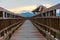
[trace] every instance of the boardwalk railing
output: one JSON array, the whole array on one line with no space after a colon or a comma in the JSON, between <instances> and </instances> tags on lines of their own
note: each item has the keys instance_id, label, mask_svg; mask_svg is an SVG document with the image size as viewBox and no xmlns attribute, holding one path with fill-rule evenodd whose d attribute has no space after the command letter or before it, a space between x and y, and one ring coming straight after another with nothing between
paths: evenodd
<instances>
[{"instance_id":1,"label":"boardwalk railing","mask_svg":"<svg viewBox=\"0 0 60 40\"><path fill-rule=\"evenodd\" d=\"M32 21L32 22L39 30L47 39L48 40L60 40L60 17L52 16L48 17L36 17L30 20Z\"/></svg>"},{"instance_id":2,"label":"boardwalk railing","mask_svg":"<svg viewBox=\"0 0 60 40\"><path fill-rule=\"evenodd\" d=\"M23 24L24 20L19 18L20 19L14 18L13 19L11 18L9 19L0 19L0 40L9 40L12 35L14 32L14 31L18 30L16 29L18 28Z\"/></svg>"},{"instance_id":3,"label":"boardwalk railing","mask_svg":"<svg viewBox=\"0 0 60 40\"><path fill-rule=\"evenodd\" d=\"M40 13L39 15L37 11L37 15L36 15L32 17L31 18L32 23L37 27L40 31L47 39L48 40L60 40L60 3L56 5L46 9L41 12Z\"/></svg>"}]
</instances>

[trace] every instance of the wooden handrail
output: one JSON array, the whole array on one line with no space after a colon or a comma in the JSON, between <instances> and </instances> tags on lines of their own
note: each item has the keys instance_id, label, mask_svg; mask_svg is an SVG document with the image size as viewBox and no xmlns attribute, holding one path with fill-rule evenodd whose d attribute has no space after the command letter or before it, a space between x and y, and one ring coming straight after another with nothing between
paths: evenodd
<instances>
[{"instance_id":1,"label":"wooden handrail","mask_svg":"<svg viewBox=\"0 0 60 40\"><path fill-rule=\"evenodd\" d=\"M32 19L43 18L60 18L60 16L48 16L44 17L45 16L41 17L35 17Z\"/></svg>"},{"instance_id":2,"label":"wooden handrail","mask_svg":"<svg viewBox=\"0 0 60 40\"><path fill-rule=\"evenodd\" d=\"M17 23L15 23L11 25L10 25L7 27L1 30L0 29L0 33L5 30L6 30L11 27L19 23L18 21Z\"/></svg>"},{"instance_id":3,"label":"wooden handrail","mask_svg":"<svg viewBox=\"0 0 60 40\"><path fill-rule=\"evenodd\" d=\"M53 37L52 38L50 34L47 33L49 32L47 32L42 28L37 25L38 24L33 23L38 29L45 33L47 39L48 36L48 39L46 40L50 39L51 40L55 40Z\"/></svg>"},{"instance_id":4,"label":"wooden handrail","mask_svg":"<svg viewBox=\"0 0 60 40\"><path fill-rule=\"evenodd\" d=\"M49 26L42 24L34 20L34 21L32 20L33 23L34 23L34 25L36 26L36 24L39 30L43 31L43 33L45 33L47 35L47 37L49 36L50 37L49 39L51 39L51 40L55 40L55 38L51 37L51 35L48 35L48 32L46 32L46 30L44 28L50 29L47 31L51 30L56 33L57 36L59 36L60 35L60 31ZM43 26L43 27L39 27L39 26ZM60 37L57 38L60 39ZM39 25L39 26L38 25ZM44 28L43 28L44 27Z\"/></svg>"},{"instance_id":5,"label":"wooden handrail","mask_svg":"<svg viewBox=\"0 0 60 40\"><path fill-rule=\"evenodd\" d=\"M60 33L60 31L55 29L51 27L40 23L36 21L35 22L35 23L39 24L53 31L57 33Z\"/></svg>"},{"instance_id":6,"label":"wooden handrail","mask_svg":"<svg viewBox=\"0 0 60 40\"><path fill-rule=\"evenodd\" d=\"M0 31L0 33L5 31L6 29L8 33L5 34L8 35L9 38L17 28L21 26L19 25L22 25L24 21L22 21L24 20L20 21L9 26ZM1 40L3 39L4 40L8 37L7 36L3 36L3 38L1 35L2 39ZM7 30L11 27L12 27L10 31ZM15 27L12 26L16 25L15 26ZM9 37L9 35L10 35L10 36Z\"/></svg>"},{"instance_id":7,"label":"wooden handrail","mask_svg":"<svg viewBox=\"0 0 60 40\"><path fill-rule=\"evenodd\" d=\"M16 27L12 28L8 33L8 35L11 33L23 23L19 23Z\"/></svg>"},{"instance_id":8,"label":"wooden handrail","mask_svg":"<svg viewBox=\"0 0 60 40\"><path fill-rule=\"evenodd\" d=\"M4 18L0 17L0 19L23 19L21 18Z\"/></svg>"}]
</instances>

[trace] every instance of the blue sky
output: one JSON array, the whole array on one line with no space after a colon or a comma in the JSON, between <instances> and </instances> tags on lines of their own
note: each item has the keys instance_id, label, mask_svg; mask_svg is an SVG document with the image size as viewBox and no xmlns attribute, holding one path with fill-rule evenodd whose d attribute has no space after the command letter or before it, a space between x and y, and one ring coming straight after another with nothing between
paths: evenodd
<instances>
[{"instance_id":1,"label":"blue sky","mask_svg":"<svg viewBox=\"0 0 60 40\"><path fill-rule=\"evenodd\" d=\"M37 6L42 5L47 6L45 7L50 7L59 3L60 3L60 0L0 0L0 7L2 7L14 12L18 11L17 12L24 10L30 10L30 11L36 8Z\"/></svg>"}]
</instances>

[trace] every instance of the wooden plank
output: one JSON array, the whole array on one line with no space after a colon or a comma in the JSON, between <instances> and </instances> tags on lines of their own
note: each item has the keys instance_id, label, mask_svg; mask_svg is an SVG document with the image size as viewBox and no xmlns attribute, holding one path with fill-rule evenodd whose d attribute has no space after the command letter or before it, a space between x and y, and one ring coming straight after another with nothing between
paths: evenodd
<instances>
[{"instance_id":1,"label":"wooden plank","mask_svg":"<svg viewBox=\"0 0 60 40\"><path fill-rule=\"evenodd\" d=\"M41 35L43 34L39 33L39 31L35 28L37 27L34 27L32 23L28 20L26 20L24 24L13 34L10 40L45 40L47 39L43 36Z\"/></svg>"}]
</instances>

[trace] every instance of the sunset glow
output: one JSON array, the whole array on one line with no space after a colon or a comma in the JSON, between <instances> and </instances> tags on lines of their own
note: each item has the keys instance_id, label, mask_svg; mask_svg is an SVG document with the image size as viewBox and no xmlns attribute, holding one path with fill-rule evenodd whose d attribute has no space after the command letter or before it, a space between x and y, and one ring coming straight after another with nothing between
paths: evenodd
<instances>
[{"instance_id":1,"label":"sunset glow","mask_svg":"<svg viewBox=\"0 0 60 40\"><path fill-rule=\"evenodd\" d=\"M35 9L36 8L38 7L35 5L31 5L29 6L19 7L11 9L8 9L13 12L18 13L24 10L28 10L31 11ZM41 4L47 8L51 7L53 5L47 4Z\"/></svg>"},{"instance_id":2,"label":"sunset glow","mask_svg":"<svg viewBox=\"0 0 60 40\"><path fill-rule=\"evenodd\" d=\"M30 11L34 10L37 6L35 5L33 5L29 6L19 7L11 9L8 9L13 12L18 13L24 10L29 10Z\"/></svg>"}]
</instances>

